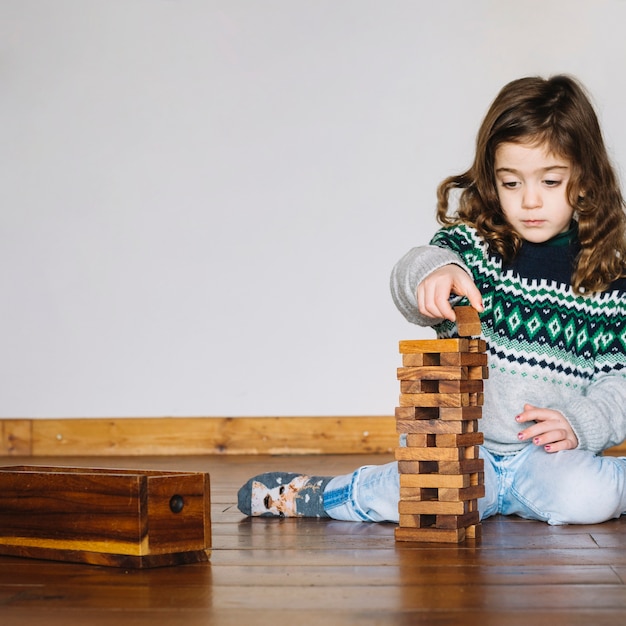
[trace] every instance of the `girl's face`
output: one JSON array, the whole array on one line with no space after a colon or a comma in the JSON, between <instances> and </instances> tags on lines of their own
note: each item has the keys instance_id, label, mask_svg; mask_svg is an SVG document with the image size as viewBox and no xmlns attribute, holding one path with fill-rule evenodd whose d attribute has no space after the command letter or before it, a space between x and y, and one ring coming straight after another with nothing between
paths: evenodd
<instances>
[{"instance_id":1,"label":"girl's face","mask_svg":"<svg viewBox=\"0 0 626 626\"><path fill-rule=\"evenodd\" d=\"M572 172L569 160L553 154L543 145L508 143L501 143L495 151L495 177L500 204L507 220L522 239L535 243L542 243L565 231L569 228L574 211L567 197L567 185Z\"/></svg>"}]
</instances>

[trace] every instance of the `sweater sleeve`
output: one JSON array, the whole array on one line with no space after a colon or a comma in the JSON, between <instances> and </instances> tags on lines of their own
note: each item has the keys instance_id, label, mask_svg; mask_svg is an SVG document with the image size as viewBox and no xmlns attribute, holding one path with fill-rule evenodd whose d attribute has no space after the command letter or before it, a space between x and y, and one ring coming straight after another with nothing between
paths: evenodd
<instances>
[{"instance_id":1,"label":"sweater sleeve","mask_svg":"<svg viewBox=\"0 0 626 626\"><path fill-rule=\"evenodd\" d=\"M455 264L461 267L471 276L471 272L454 251L434 245L427 245L414 248L404 255L393 268L390 281L391 295L396 306L403 315L409 322L422 326L433 326L442 322L444 318L430 318L420 314L417 305L417 288L421 281L434 271L446 265Z\"/></svg>"},{"instance_id":2,"label":"sweater sleeve","mask_svg":"<svg viewBox=\"0 0 626 626\"><path fill-rule=\"evenodd\" d=\"M583 395L571 397L565 406L557 407L569 421L578 439L579 448L598 453L607 448L619 444L626 439L626 381L621 372L601 374L589 386Z\"/></svg>"}]
</instances>

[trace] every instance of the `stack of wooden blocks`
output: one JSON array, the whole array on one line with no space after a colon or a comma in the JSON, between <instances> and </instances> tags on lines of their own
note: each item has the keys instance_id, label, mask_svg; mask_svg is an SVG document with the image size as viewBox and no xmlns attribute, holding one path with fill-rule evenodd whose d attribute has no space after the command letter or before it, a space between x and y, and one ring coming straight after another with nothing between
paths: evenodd
<instances>
[{"instance_id":1,"label":"stack of wooden blocks","mask_svg":"<svg viewBox=\"0 0 626 626\"><path fill-rule=\"evenodd\" d=\"M396 449L400 478L399 525L394 533L397 541L456 543L481 536L477 500L484 495L483 460L478 458L478 446L484 441L477 422L482 417L483 381L487 376L486 342L474 337L481 332L479 316L472 307L456 307L458 338L446 339L401 341L402 367L397 369L400 382L400 406L396 408L397 432L406 435L406 446Z\"/></svg>"}]
</instances>

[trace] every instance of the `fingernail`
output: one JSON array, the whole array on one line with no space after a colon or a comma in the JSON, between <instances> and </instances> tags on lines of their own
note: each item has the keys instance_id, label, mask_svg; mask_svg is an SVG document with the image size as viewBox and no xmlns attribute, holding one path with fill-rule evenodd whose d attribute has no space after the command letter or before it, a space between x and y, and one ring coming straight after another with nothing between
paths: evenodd
<instances>
[{"instance_id":1,"label":"fingernail","mask_svg":"<svg viewBox=\"0 0 626 626\"><path fill-rule=\"evenodd\" d=\"M524 438L524 434L525 433L521 432L519 433L518 434L518 439L523 440Z\"/></svg>"},{"instance_id":2,"label":"fingernail","mask_svg":"<svg viewBox=\"0 0 626 626\"><path fill-rule=\"evenodd\" d=\"M515 415L515 420L518 421L521 419L521 415L517 415L516 417Z\"/></svg>"},{"instance_id":3,"label":"fingernail","mask_svg":"<svg viewBox=\"0 0 626 626\"><path fill-rule=\"evenodd\" d=\"M535 437L533 440L534 443L538 445L539 443L539 437Z\"/></svg>"},{"instance_id":4,"label":"fingernail","mask_svg":"<svg viewBox=\"0 0 626 626\"><path fill-rule=\"evenodd\" d=\"M549 452L551 450L551 446L550 445L546 445L545 447L544 445L544 449Z\"/></svg>"}]
</instances>

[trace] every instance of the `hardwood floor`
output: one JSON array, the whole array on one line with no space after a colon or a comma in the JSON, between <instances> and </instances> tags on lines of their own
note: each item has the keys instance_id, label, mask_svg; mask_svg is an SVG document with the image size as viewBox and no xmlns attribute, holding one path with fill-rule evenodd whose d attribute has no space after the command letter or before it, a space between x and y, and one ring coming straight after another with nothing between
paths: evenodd
<instances>
[{"instance_id":1,"label":"hardwood floor","mask_svg":"<svg viewBox=\"0 0 626 626\"><path fill-rule=\"evenodd\" d=\"M584 626L622 625L626 619L626 517L595 526L551 527L542 523L498 517L484 521L481 541L458 545L395 543L392 524L351 523L328 520L246 518L235 509L236 491L251 475L269 470L285 470L327 475L347 472L364 463L381 463L391 459L385 455L292 456L288 457L220 456L81 458L3 458L3 466L26 464L208 471L211 476L213 549L210 562L149 570L129 570L0 556L0 622L1 626L148 625L168 626L172 624L225 626L280 624L333 626L337 624L442 625L475 624L485 625Z\"/></svg>"}]
</instances>

